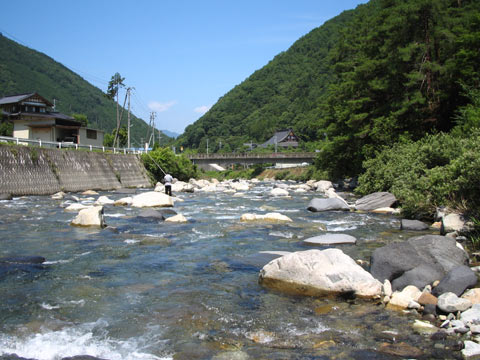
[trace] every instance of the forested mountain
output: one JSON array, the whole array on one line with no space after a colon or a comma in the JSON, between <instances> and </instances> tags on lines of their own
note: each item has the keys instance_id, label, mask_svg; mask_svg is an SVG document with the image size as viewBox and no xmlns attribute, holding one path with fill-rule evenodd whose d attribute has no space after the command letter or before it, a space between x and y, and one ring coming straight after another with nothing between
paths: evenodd
<instances>
[{"instance_id":1,"label":"forested mountain","mask_svg":"<svg viewBox=\"0 0 480 360\"><path fill-rule=\"evenodd\" d=\"M114 101L108 99L100 89L92 85L78 75L44 54L21 45L3 36L0 36L0 96L36 92L53 102L53 98L57 100L57 110L68 115L78 113L87 115L89 126L111 132L116 126L116 106ZM132 116L132 144L140 147L140 139L146 137L148 125L142 120ZM126 114L124 114L124 125L126 126Z\"/></svg>"},{"instance_id":2,"label":"forested mountain","mask_svg":"<svg viewBox=\"0 0 480 360\"><path fill-rule=\"evenodd\" d=\"M293 45L224 96L199 120L188 127L178 141L183 146L204 150L207 136L211 144L222 142L226 148L236 149L244 142L262 142L272 135L276 129L292 127L304 142L306 149L321 149L317 165L332 175L354 175L360 172L363 160L373 155L375 151L402 139L418 139L430 132L450 130L454 125L458 110L469 102L463 89L480 87L480 0L372 0L368 3L343 13L301 38Z\"/></svg>"}]
</instances>

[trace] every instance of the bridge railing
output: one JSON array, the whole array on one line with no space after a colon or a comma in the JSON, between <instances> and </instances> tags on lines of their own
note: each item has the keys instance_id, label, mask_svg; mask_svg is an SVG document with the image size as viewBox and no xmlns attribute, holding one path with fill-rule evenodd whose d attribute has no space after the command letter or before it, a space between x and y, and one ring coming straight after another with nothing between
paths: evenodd
<instances>
[{"instance_id":1,"label":"bridge railing","mask_svg":"<svg viewBox=\"0 0 480 360\"><path fill-rule=\"evenodd\" d=\"M41 147L53 148L64 149L76 149L74 150L85 149L90 151L113 152L114 154L118 153L129 154L139 154L145 151L135 149L121 148L110 147L89 145L78 144L69 142L60 142L46 141L38 139L30 139L4 136L0 136L0 142L13 144L20 145L35 145Z\"/></svg>"},{"instance_id":2,"label":"bridge railing","mask_svg":"<svg viewBox=\"0 0 480 360\"><path fill-rule=\"evenodd\" d=\"M316 157L317 153L304 152L300 153L294 152L296 153L243 153L209 154L198 154L188 155L188 158L192 160L213 160L217 159L221 160L225 159L263 159L267 158L273 160L286 158L293 159L291 158L306 159L312 159Z\"/></svg>"}]
</instances>

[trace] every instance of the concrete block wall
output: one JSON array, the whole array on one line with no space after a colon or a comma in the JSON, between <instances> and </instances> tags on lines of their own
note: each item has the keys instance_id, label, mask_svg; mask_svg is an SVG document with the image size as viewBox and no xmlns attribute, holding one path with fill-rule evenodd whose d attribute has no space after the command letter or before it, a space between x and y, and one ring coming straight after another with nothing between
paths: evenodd
<instances>
[{"instance_id":1,"label":"concrete block wall","mask_svg":"<svg viewBox=\"0 0 480 360\"><path fill-rule=\"evenodd\" d=\"M98 190L109 190L124 187L150 187L151 185L140 158L134 155L107 154L103 153L69 150L47 149L32 147L9 145L0 145L0 193L9 193L13 195L43 195L52 194L61 190L68 192L84 191L89 189Z\"/></svg>"}]
</instances>

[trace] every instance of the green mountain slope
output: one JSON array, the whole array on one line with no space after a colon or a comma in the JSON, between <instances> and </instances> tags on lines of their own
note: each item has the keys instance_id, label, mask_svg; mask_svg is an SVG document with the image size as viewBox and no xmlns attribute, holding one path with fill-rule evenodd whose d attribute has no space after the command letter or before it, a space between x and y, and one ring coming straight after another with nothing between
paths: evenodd
<instances>
[{"instance_id":1,"label":"green mountain slope","mask_svg":"<svg viewBox=\"0 0 480 360\"><path fill-rule=\"evenodd\" d=\"M68 115L75 113L81 113L87 115L90 127L97 128L110 132L116 127L116 107L114 102L106 98L101 90L87 82L81 77L46 55L21 45L3 36L0 36L0 96L33 92L37 92L51 101L57 99L57 110ZM140 147L140 139L146 137L148 125L143 121L132 115L132 144ZM126 112L123 119L126 127Z\"/></svg>"},{"instance_id":2,"label":"green mountain slope","mask_svg":"<svg viewBox=\"0 0 480 360\"><path fill-rule=\"evenodd\" d=\"M316 130L311 128L309 119L316 116L316 106L325 98L326 89L332 80L333 74L328 57L331 50L337 42L340 31L352 18L353 12L347 11L306 35L293 44L289 50L278 55L264 67L256 72L221 98L209 111L196 122L188 127L179 139L179 143L185 147L198 147L205 151L207 135L211 140L217 138L233 150L245 142L262 142L271 137L276 129L294 126L304 139L316 138Z\"/></svg>"},{"instance_id":3,"label":"green mountain slope","mask_svg":"<svg viewBox=\"0 0 480 360\"><path fill-rule=\"evenodd\" d=\"M351 11L344 12L303 37L293 45L224 96L198 121L186 128L185 133L177 140L179 145L205 151L207 136L210 151L216 151L221 140L224 149L237 149L245 142L262 142L271 136L275 130L291 126L303 142L305 149L321 149L317 166L335 176L359 174L363 161L385 146L389 146L402 139L418 139L428 133L439 131L449 131L455 124L458 111L469 102L463 88L480 88L480 0L372 0Z\"/></svg>"}]
</instances>

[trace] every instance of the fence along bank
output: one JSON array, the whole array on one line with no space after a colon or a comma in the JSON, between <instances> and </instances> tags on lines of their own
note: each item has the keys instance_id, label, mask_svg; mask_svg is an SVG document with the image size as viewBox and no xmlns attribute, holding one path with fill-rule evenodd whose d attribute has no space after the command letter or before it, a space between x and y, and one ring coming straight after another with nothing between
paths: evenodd
<instances>
[{"instance_id":1,"label":"fence along bank","mask_svg":"<svg viewBox=\"0 0 480 360\"><path fill-rule=\"evenodd\" d=\"M54 149L0 144L0 193L6 193L14 195L49 195L59 191L74 192L91 189L96 190L110 190L128 187L148 187L152 186L145 169L138 155L129 155Z\"/></svg>"}]
</instances>

